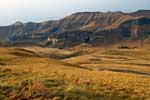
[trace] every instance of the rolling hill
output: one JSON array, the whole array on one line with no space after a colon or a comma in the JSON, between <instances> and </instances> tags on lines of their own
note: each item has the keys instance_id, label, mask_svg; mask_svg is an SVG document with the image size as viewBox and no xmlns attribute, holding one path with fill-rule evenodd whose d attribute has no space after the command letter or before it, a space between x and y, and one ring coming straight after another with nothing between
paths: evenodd
<instances>
[{"instance_id":1,"label":"rolling hill","mask_svg":"<svg viewBox=\"0 0 150 100\"><path fill-rule=\"evenodd\" d=\"M105 48L93 47L92 48L86 47L76 47L73 49L67 49L65 50L53 48L29 47L1 47L0 50L0 99L3 100L101 100L149 100L150 96L150 62L150 47L146 46L142 48L130 49L121 49L113 47L109 48Z\"/></svg>"},{"instance_id":2,"label":"rolling hill","mask_svg":"<svg viewBox=\"0 0 150 100\"><path fill-rule=\"evenodd\" d=\"M148 39L149 41L150 27L150 11L148 10L139 10L139 11L131 13L126 13L118 11L118 12L82 12L76 13L66 17L59 20L47 21L39 23L30 22L28 23L16 22L15 24L7 26L1 26L0 29L0 39L1 45L5 46L16 45L32 45L49 46L63 48L67 47L71 47L84 43L90 44L94 45L113 44L120 42L124 42L130 40L131 42L138 41L143 41Z\"/></svg>"},{"instance_id":3,"label":"rolling hill","mask_svg":"<svg viewBox=\"0 0 150 100\"><path fill-rule=\"evenodd\" d=\"M8 26L0 26L0 100L150 100L150 10L141 10L132 13L116 12L79 12L66 17L59 20L47 21L39 23L31 22L27 23L17 22Z\"/></svg>"}]
</instances>

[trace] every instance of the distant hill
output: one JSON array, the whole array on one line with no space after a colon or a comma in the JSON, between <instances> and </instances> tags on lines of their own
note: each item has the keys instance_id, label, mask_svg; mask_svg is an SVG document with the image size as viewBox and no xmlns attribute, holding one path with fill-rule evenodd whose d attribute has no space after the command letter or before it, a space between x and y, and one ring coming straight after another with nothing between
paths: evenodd
<instances>
[{"instance_id":1,"label":"distant hill","mask_svg":"<svg viewBox=\"0 0 150 100\"><path fill-rule=\"evenodd\" d=\"M37 45L48 46L65 48L63 47L70 47L78 45L84 43L95 45L107 45L128 41L128 42L141 41L149 40L150 32L150 10L139 10L139 11L131 13L126 13L118 11L118 12L82 12L76 13L66 17L59 20L51 21L47 21L39 23L30 22L28 23L16 22L15 24L7 26L1 26L0 29L0 41L1 45L7 46L10 45L33 45L31 44Z\"/></svg>"}]
</instances>

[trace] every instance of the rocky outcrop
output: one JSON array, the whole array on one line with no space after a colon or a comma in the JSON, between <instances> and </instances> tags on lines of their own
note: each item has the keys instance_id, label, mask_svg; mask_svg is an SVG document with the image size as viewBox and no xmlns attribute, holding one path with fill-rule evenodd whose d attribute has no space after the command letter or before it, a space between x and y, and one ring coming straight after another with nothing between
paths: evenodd
<instances>
[{"instance_id":1,"label":"rocky outcrop","mask_svg":"<svg viewBox=\"0 0 150 100\"><path fill-rule=\"evenodd\" d=\"M70 47L78 45L84 43L95 45L108 44L113 44L122 41L129 41L133 42L133 40L143 40L143 41L148 38L149 38L150 30L150 10L141 10L133 13L113 12L82 12L76 13L56 21L47 21L39 23L30 22L28 23L16 22L15 24L7 26L1 26L0 29L0 42L3 43L20 43L33 44L40 44L48 46L59 47L63 48L64 47Z\"/></svg>"},{"instance_id":2,"label":"rocky outcrop","mask_svg":"<svg viewBox=\"0 0 150 100\"><path fill-rule=\"evenodd\" d=\"M123 42L128 41L132 42L140 40L140 41L144 41L145 39L149 38L150 34L150 18L142 17L138 17L140 18L129 19L125 21L121 22L123 23L118 24L118 26L106 28L107 29L97 31L93 34L93 38L92 43L95 44L106 44L117 43L121 41Z\"/></svg>"}]
</instances>

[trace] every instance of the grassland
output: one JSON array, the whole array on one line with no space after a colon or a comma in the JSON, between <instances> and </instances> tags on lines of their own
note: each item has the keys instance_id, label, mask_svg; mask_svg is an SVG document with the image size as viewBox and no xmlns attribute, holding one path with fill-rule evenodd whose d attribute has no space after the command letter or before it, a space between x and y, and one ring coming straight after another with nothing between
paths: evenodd
<instances>
[{"instance_id":1,"label":"grassland","mask_svg":"<svg viewBox=\"0 0 150 100\"><path fill-rule=\"evenodd\" d=\"M150 100L150 49L149 45L144 47L137 48L131 49L120 49L116 47L97 48L81 47L72 48L72 49L63 50L51 48L30 47L20 48L21 47L13 48L0 48L0 100Z\"/></svg>"}]
</instances>

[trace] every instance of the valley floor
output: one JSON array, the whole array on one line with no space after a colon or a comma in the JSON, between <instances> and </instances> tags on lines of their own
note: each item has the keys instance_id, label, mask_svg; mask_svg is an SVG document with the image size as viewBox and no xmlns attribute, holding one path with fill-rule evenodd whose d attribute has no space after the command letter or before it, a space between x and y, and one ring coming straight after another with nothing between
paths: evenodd
<instances>
[{"instance_id":1,"label":"valley floor","mask_svg":"<svg viewBox=\"0 0 150 100\"><path fill-rule=\"evenodd\" d=\"M107 47L103 48L93 47L86 47L82 46L84 47L79 47L63 50L52 48L28 47L1 47L0 50L0 100L150 100L150 46L128 49L130 48L123 49L115 47Z\"/></svg>"}]
</instances>

